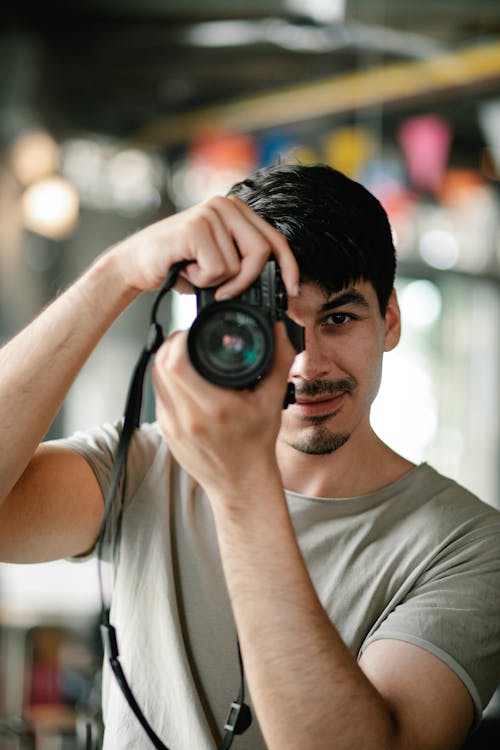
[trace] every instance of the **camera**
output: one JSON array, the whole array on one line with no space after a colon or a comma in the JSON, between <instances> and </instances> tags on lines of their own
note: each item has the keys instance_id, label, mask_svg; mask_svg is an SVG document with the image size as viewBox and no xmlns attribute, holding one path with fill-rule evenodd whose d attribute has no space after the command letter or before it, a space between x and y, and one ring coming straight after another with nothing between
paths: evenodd
<instances>
[{"instance_id":1,"label":"camera","mask_svg":"<svg viewBox=\"0 0 500 750\"><path fill-rule=\"evenodd\" d=\"M278 264L271 259L265 265L258 279L240 295L229 300L215 301L216 287L196 288L197 306L197 316L190 329L188 336L188 351L193 366L207 380L217 385L237 389L252 388L266 374L273 360L275 345L273 326L275 321L284 320L291 343L298 353L304 349L304 335L303 328L290 319L286 314L288 304L286 291Z\"/></svg>"}]
</instances>

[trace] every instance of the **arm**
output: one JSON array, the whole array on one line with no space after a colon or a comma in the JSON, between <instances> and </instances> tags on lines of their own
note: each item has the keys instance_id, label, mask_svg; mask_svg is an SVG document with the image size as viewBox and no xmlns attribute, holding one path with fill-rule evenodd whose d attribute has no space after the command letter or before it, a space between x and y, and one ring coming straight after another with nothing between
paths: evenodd
<instances>
[{"instance_id":1,"label":"arm","mask_svg":"<svg viewBox=\"0 0 500 750\"><path fill-rule=\"evenodd\" d=\"M95 538L102 512L102 498L92 473L82 458L57 449L36 450L78 372L102 336L121 313L142 291L159 287L172 264L181 260L191 261L180 284L183 289L225 283L219 294L237 294L256 278L270 253L274 252L282 267L284 280L292 294L299 278L296 264L283 236L259 217L237 198L216 198L150 226L108 250L63 294L0 351L0 522L0 560L45 559L83 552ZM36 550L30 551L29 540L38 537ZM80 481L78 497L74 497L75 477ZM66 519L71 507L74 513L72 526Z\"/></svg>"},{"instance_id":2,"label":"arm","mask_svg":"<svg viewBox=\"0 0 500 750\"><path fill-rule=\"evenodd\" d=\"M251 695L269 749L350 750L355 747L391 750L441 750L458 748L472 721L471 699L459 679L435 657L413 646L393 641L374 642L357 665L319 601L303 561L289 517L274 449L281 415L273 405L280 403L293 354L278 326L279 351L273 371L253 392L222 391L201 380L185 359L182 333L172 338L158 354L153 377L158 397L158 418L174 454L187 471L199 481L208 494L214 514L223 566L239 636Z\"/></svg>"},{"instance_id":3,"label":"arm","mask_svg":"<svg viewBox=\"0 0 500 750\"><path fill-rule=\"evenodd\" d=\"M71 287L0 351L0 444L0 560L14 562L36 562L82 553L90 548L98 532L103 506L100 490L90 468L84 459L75 453L45 447L37 449L78 372L105 331L138 292L123 285L113 254L102 257Z\"/></svg>"}]
</instances>

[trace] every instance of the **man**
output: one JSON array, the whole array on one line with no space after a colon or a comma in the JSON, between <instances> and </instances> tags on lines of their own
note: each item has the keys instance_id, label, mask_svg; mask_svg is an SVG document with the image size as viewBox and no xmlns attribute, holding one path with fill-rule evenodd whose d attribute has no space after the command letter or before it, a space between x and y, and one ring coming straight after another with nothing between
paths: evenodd
<instances>
[{"instance_id":1,"label":"man","mask_svg":"<svg viewBox=\"0 0 500 750\"><path fill-rule=\"evenodd\" d=\"M189 259L177 289L218 285L218 300L241 293L258 275L271 252L280 265L289 296L289 315L305 329L305 350L296 356L281 323L275 325L276 353L272 369L254 389L239 391L212 386L192 368L186 350L186 332L173 333L158 352L153 372L158 422L135 431L129 453L120 542L115 561L112 621L117 628L122 663L136 697L157 734L171 750L216 748L238 681L237 633L255 720L234 746L248 750L342 749L437 750L459 748L494 690L500 671L500 515L427 465L415 466L383 444L370 427L369 412L379 386L383 354L399 342L400 316L394 289L395 256L389 224L380 203L361 186L328 167L282 166L262 170L232 191L147 228L105 252L86 273L1 352L2 506L0 510L0 547L4 561L30 562L85 554L95 546L121 424L117 423L37 447L80 367L105 330L141 291L158 287L174 262ZM104 681L105 748L149 748L150 743L108 671ZM288 379L295 385L296 403L281 411Z\"/></svg>"}]
</instances>

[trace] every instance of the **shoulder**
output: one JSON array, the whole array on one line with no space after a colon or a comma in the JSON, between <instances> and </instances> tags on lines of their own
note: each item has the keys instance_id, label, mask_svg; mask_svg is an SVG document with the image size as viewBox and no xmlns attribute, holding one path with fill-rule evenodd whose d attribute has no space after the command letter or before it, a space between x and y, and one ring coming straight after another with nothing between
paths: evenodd
<instances>
[{"instance_id":1,"label":"shoulder","mask_svg":"<svg viewBox=\"0 0 500 750\"><path fill-rule=\"evenodd\" d=\"M492 566L500 574L500 511L479 499L476 495L452 479L443 475L427 464L421 464L411 471L391 488L375 512L386 531L386 537L413 560L419 562L419 567L436 571L436 566L441 563L446 567L455 566L459 561L466 562L475 568L480 561L485 571ZM408 546L409 538L413 542Z\"/></svg>"},{"instance_id":2,"label":"shoulder","mask_svg":"<svg viewBox=\"0 0 500 750\"><path fill-rule=\"evenodd\" d=\"M456 529L460 527L465 532L465 527L478 526L490 527L496 531L500 531L500 510L483 501L472 492L453 479L442 474L428 464L423 463L410 472L406 478L406 486L402 487L402 492L416 512L427 516L431 515L438 524L450 524Z\"/></svg>"},{"instance_id":3,"label":"shoulder","mask_svg":"<svg viewBox=\"0 0 500 750\"><path fill-rule=\"evenodd\" d=\"M74 451L82 456L89 463L97 478L104 494L107 488L114 465L123 425L123 419L116 421L93 426L87 429L78 431L67 438L54 443ZM129 489L135 487L142 479L159 457L166 459L168 449L158 424L154 423L142 423L134 432L127 452L127 476Z\"/></svg>"},{"instance_id":4,"label":"shoulder","mask_svg":"<svg viewBox=\"0 0 500 750\"><path fill-rule=\"evenodd\" d=\"M92 426L86 429L77 431L68 437L54 442L60 445L68 447L82 453L89 453L114 454L122 433L123 419ZM141 424L133 433L130 447L130 451L153 452L166 444L157 422Z\"/></svg>"}]
</instances>

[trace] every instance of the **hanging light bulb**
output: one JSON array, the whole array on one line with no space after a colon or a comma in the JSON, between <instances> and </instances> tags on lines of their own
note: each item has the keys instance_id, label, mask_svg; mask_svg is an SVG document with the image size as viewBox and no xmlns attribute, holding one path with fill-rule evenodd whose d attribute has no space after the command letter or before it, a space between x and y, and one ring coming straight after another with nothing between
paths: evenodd
<instances>
[{"instance_id":1,"label":"hanging light bulb","mask_svg":"<svg viewBox=\"0 0 500 750\"><path fill-rule=\"evenodd\" d=\"M76 225L79 211L79 199L77 191L70 182L59 176L53 176L37 182L29 186L24 193L21 200L22 212L25 228L49 238L57 240L63 239L71 234Z\"/></svg>"},{"instance_id":2,"label":"hanging light bulb","mask_svg":"<svg viewBox=\"0 0 500 750\"><path fill-rule=\"evenodd\" d=\"M59 148L52 136L46 131L42 129L36 129L23 132L14 140L9 149L8 156L11 169L17 179L23 186L27 186L57 171L59 160Z\"/></svg>"}]
</instances>

